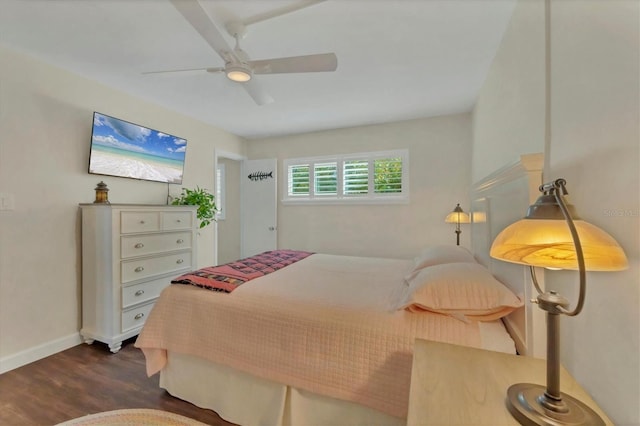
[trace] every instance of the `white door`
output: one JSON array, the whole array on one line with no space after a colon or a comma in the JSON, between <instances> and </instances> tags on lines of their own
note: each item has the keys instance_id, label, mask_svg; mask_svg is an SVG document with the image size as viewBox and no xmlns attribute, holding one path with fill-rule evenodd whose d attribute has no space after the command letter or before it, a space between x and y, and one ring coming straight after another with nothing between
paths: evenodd
<instances>
[{"instance_id":1,"label":"white door","mask_svg":"<svg viewBox=\"0 0 640 426\"><path fill-rule=\"evenodd\" d=\"M263 159L261 160L244 160L242 164L241 181L241 210L242 214L241 233L241 252L243 258L267 251L277 249L277 159Z\"/></svg>"}]
</instances>

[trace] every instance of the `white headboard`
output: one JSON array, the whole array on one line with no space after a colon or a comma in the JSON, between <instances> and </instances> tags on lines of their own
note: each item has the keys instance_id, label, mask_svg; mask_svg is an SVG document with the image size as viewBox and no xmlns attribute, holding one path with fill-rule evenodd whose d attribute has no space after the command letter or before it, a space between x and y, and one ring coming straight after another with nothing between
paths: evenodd
<instances>
[{"instance_id":1,"label":"white headboard","mask_svg":"<svg viewBox=\"0 0 640 426\"><path fill-rule=\"evenodd\" d=\"M545 319L541 310L533 308L530 301L536 293L531 282L529 269L523 266L500 261L490 258L489 253L492 242L499 232L512 223L524 217L527 209L539 196L539 187L542 183L543 154L522 154L518 160L497 170L475 184L472 189L471 207L472 219L471 231L472 249L478 261L488 267L495 277L512 289L525 303L525 307L504 318L504 322L513 338L520 354L544 358L546 350ZM542 274L537 278L542 279Z\"/></svg>"}]
</instances>

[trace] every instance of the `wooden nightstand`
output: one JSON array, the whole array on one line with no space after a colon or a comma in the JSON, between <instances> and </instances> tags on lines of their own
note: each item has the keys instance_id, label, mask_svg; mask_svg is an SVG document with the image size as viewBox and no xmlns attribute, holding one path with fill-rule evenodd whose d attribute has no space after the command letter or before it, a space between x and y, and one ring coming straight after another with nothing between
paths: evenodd
<instances>
[{"instance_id":1,"label":"wooden nightstand","mask_svg":"<svg viewBox=\"0 0 640 426\"><path fill-rule=\"evenodd\" d=\"M417 339L414 351L407 426L422 425L518 425L517 421L512 417L505 405L506 393L509 386L516 383L523 382L545 385L546 375L546 361L539 359ZM561 391L582 401L598 413L608 425L614 425L592 399L562 367L561 376Z\"/></svg>"}]
</instances>

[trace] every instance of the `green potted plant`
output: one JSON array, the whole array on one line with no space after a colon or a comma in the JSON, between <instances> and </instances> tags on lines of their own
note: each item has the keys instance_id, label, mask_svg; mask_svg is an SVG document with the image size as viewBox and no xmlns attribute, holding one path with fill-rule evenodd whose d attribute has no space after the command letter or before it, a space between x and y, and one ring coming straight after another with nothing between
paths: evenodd
<instances>
[{"instance_id":1,"label":"green potted plant","mask_svg":"<svg viewBox=\"0 0 640 426\"><path fill-rule=\"evenodd\" d=\"M172 201L172 205L193 205L198 206L196 215L200 222L200 229L210 224L211 222L216 220L215 216L218 210L215 201L215 197L205 189L197 187L194 189L182 188L181 195Z\"/></svg>"}]
</instances>

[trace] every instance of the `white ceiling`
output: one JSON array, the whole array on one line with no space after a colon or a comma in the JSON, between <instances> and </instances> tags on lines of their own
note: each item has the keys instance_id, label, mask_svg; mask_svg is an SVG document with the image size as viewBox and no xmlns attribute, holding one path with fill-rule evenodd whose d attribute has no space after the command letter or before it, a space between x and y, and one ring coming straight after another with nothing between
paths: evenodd
<instances>
[{"instance_id":1,"label":"white ceiling","mask_svg":"<svg viewBox=\"0 0 640 426\"><path fill-rule=\"evenodd\" d=\"M275 99L274 103L258 106L238 84L227 80L224 74L197 73L142 75L144 71L224 66L221 59L168 0L0 0L0 43L81 75L203 121L245 138L257 138L457 113L471 110L514 8L514 0L325 0L301 9L249 25L248 32L241 44L252 60L258 59L335 52L339 59L336 72L294 74L256 75L257 82ZM201 4L223 33L225 22L233 19L242 21L306 1L275 0L201 0ZM103 111L116 116L118 111ZM226 40L233 47L233 38Z\"/></svg>"}]
</instances>

